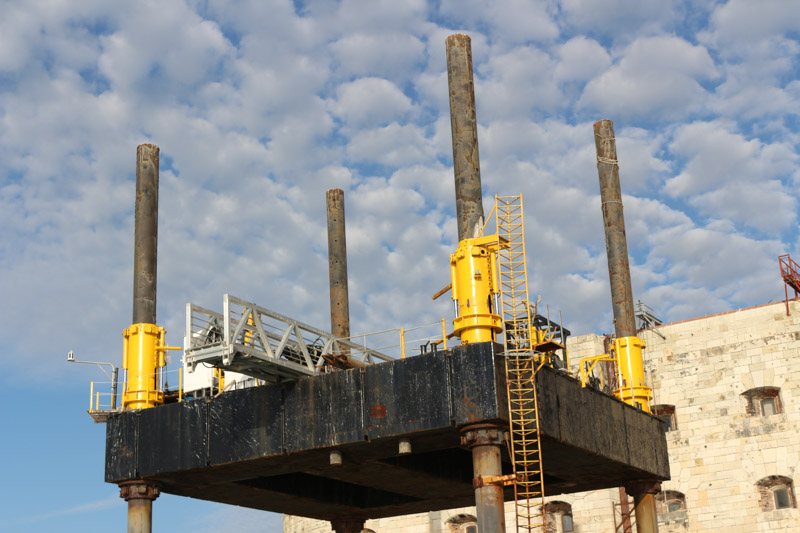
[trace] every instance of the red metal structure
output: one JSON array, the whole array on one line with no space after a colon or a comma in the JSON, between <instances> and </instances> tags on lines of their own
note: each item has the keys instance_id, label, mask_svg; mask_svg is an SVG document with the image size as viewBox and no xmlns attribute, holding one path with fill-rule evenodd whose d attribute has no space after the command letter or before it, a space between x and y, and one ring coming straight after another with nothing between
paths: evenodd
<instances>
[{"instance_id":1,"label":"red metal structure","mask_svg":"<svg viewBox=\"0 0 800 533\"><path fill-rule=\"evenodd\" d=\"M788 289L790 286L794 291L794 298L796 299L800 294L800 265L791 258L790 254L779 255L779 264L782 278L785 284L785 297L787 316L791 315L790 314L789 306Z\"/></svg>"}]
</instances>

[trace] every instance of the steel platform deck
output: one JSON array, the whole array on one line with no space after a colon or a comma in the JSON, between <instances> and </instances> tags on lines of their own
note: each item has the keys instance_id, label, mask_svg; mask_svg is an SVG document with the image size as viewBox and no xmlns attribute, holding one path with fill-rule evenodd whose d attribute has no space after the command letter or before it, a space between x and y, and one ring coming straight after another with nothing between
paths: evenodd
<instances>
[{"instance_id":1,"label":"steel platform deck","mask_svg":"<svg viewBox=\"0 0 800 533\"><path fill-rule=\"evenodd\" d=\"M460 427L480 423L508 423L503 360L494 343L482 343L375 365L365 368L304 377L292 382L227 392L217 397L110 415L107 423L106 482L115 483L140 478L160 484L162 492L271 511L324 519L375 518L473 505L471 453L460 446ZM583 388L577 380L546 367L537 374L546 494L552 495L620 486L633 479L663 480L670 478L663 422L593 389ZM399 455L398 446L400 439L410 439L413 454ZM333 449L342 452L342 465L332 467L328 456ZM505 456L506 474L512 470ZM509 487L506 498L514 497Z\"/></svg>"}]
</instances>

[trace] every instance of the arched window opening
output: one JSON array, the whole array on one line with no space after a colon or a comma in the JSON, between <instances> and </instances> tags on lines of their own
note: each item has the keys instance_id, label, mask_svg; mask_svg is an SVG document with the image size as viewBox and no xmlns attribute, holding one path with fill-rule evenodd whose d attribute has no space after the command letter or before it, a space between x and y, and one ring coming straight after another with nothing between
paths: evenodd
<instances>
[{"instance_id":1,"label":"arched window opening","mask_svg":"<svg viewBox=\"0 0 800 533\"><path fill-rule=\"evenodd\" d=\"M449 529L445 530L449 533L478 533L477 524L477 518L473 515L463 513L459 514L450 517L445 523Z\"/></svg>"},{"instance_id":2,"label":"arched window opening","mask_svg":"<svg viewBox=\"0 0 800 533\"><path fill-rule=\"evenodd\" d=\"M762 511L770 511L797 507L797 501L794 493L793 480L789 477L777 475L764 477L756 483L760 496L760 503Z\"/></svg>"},{"instance_id":3,"label":"arched window opening","mask_svg":"<svg viewBox=\"0 0 800 533\"><path fill-rule=\"evenodd\" d=\"M545 524L547 533L572 533L575 532L571 506L569 503L561 501L553 501L545 504Z\"/></svg>"},{"instance_id":4,"label":"arched window opening","mask_svg":"<svg viewBox=\"0 0 800 533\"><path fill-rule=\"evenodd\" d=\"M677 429L677 424L675 414L675 406L667 404L661 404L657 405L654 405L650 408L653 414L661 419L665 424L665 429L667 432L672 431Z\"/></svg>"},{"instance_id":5,"label":"arched window opening","mask_svg":"<svg viewBox=\"0 0 800 533\"><path fill-rule=\"evenodd\" d=\"M783 408L780 396L780 388L776 387L758 387L745 391L742 395L746 401L746 411L749 416L761 416L765 417L783 413Z\"/></svg>"},{"instance_id":6,"label":"arched window opening","mask_svg":"<svg viewBox=\"0 0 800 533\"><path fill-rule=\"evenodd\" d=\"M685 495L678 491L670 490L666 490L656 494L656 505L657 519L659 523L668 524L683 523L684 525L688 523L688 516Z\"/></svg>"}]
</instances>

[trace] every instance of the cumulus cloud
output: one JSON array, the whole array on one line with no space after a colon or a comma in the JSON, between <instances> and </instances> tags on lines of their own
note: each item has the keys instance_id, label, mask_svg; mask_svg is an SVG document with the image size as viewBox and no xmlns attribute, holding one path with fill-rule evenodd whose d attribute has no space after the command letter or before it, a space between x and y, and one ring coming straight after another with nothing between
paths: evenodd
<instances>
[{"instance_id":1,"label":"cumulus cloud","mask_svg":"<svg viewBox=\"0 0 800 533\"><path fill-rule=\"evenodd\" d=\"M385 125L400 119L413 108L411 101L397 86L388 80L377 78L362 78L349 83L340 85L337 90L337 99L333 107L335 113L345 121L348 126L355 128L366 128Z\"/></svg>"},{"instance_id":2,"label":"cumulus cloud","mask_svg":"<svg viewBox=\"0 0 800 533\"><path fill-rule=\"evenodd\" d=\"M765 180L786 175L793 172L798 156L790 147L783 143L766 144L756 139L747 139L742 134L732 131L730 125L723 122L695 122L678 128L669 149L676 155L687 160L681 172L666 181L664 191L673 196L683 196L707 191L731 181L758 183Z\"/></svg>"},{"instance_id":3,"label":"cumulus cloud","mask_svg":"<svg viewBox=\"0 0 800 533\"><path fill-rule=\"evenodd\" d=\"M591 108L610 115L627 118L631 117L676 118L685 116L701 107L705 102L707 94L701 82L715 78L717 70L707 50L701 46L693 45L678 37L658 36L637 39L622 51L618 63L588 83L578 103L582 107Z\"/></svg>"}]
</instances>

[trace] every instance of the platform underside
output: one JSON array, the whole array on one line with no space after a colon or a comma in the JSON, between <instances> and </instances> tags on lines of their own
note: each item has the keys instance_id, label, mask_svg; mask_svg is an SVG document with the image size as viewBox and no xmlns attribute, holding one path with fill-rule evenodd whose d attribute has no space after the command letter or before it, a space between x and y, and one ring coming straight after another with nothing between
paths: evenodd
<instances>
[{"instance_id":1,"label":"platform underside","mask_svg":"<svg viewBox=\"0 0 800 533\"><path fill-rule=\"evenodd\" d=\"M159 483L163 492L282 513L325 519L375 518L473 505L471 452L460 447L460 428L471 424L488 423L507 425L507 406L502 356L494 354L495 344L485 343L373 366L300 379L295 382L233 391L209 400L196 400L110 416L107 429L106 481L113 483L139 478ZM661 421L592 389L582 389L576 380L546 367L537 374L546 494L551 495L619 486L636 479L664 480L669 477L666 441ZM400 439L410 439L413 453L400 456L397 449ZM330 465L330 450L342 452L342 466ZM503 468L511 474L507 455ZM505 497L514 498L510 487Z\"/></svg>"}]
</instances>

